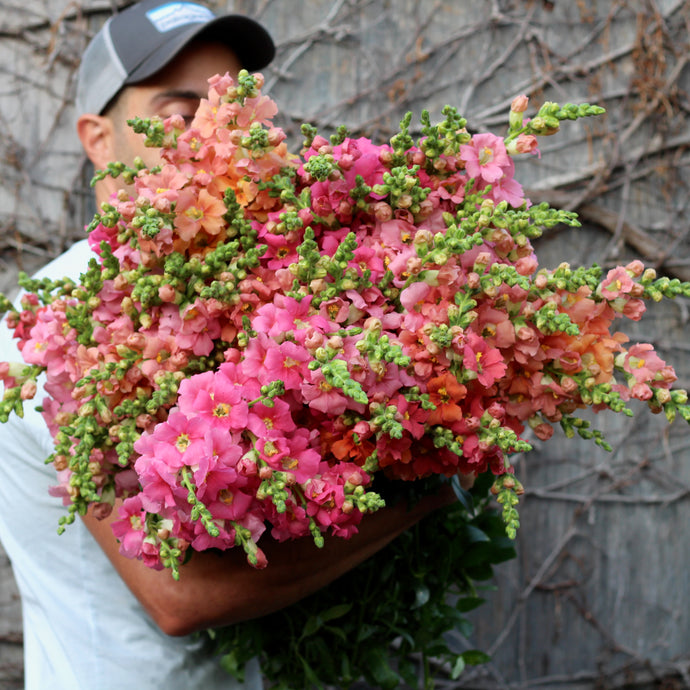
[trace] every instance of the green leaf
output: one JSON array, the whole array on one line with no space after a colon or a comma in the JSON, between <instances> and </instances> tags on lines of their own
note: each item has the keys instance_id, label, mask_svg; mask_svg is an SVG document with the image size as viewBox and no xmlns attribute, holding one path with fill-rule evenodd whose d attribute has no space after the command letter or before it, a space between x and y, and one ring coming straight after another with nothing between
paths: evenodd
<instances>
[{"instance_id":1,"label":"green leaf","mask_svg":"<svg viewBox=\"0 0 690 690\"><path fill-rule=\"evenodd\" d=\"M466 533L470 543L485 542L490 542L491 540L489 536L482 530L477 527L472 525L468 525L466 529Z\"/></svg>"},{"instance_id":2,"label":"green leaf","mask_svg":"<svg viewBox=\"0 0 690 690\"><path fill-rule=\"evenodd\" d=\"M444 641L438 641L434 644L433 644L425 649L425 653L430 657L435 657L439 658L451 652L450 651L447 645Z\"/></svg>"},{"instance_id":3,"label":"green leaf","mask_svg":"<svg viewBox=\"0 0 690 690\"><path fill-rule=\"evenodd\" d=\"M468 650L460 654L466 664L471 665L478 665L482 664L487 663L491 660L491 657L485 653L479 650Z\"/></svg>"},{"instance_id":4,"label":"green leaf","mask_svg":"<svg viewBox=\"0 0 690 690\"><path fill-rule=\"evenodd\" d=\"M404 642L408 644L410 648L415 648L415 640L413 636L410 631L400 627L393 627L392 629L396 635L401 638Z\"/></svg>"},{"instance_id":5,"label":"green leaf","mask_svg":"<svg viewBox=\"0 0 690 690\"><path fill-rule=\"evenodd\" d=\"M346 632L341 628L334 626L324 626L323 630L336 637L343 642L348 642L348 636Z\"/></svg>"},{"instance_id":6,"label":"green leaf","mask_svg":"<svg viewBox=\"0 0 690 690\"><path fill-rule=\"evenodd\" d=\"M304 673L306 679L308 680L309 684L313 685L319 688L323 687L319 679L308 662L302 658L301 660Z\"/></svg>"},{"instance_id":7,"label":"green leaf","mask_svg":"<svg viewBox=\"0 0 690 690\"><path fill-rule=\"evenodd\" d=\"M363 624L359 629L356 638L357 642L361 642L365 640L370 637L377 632L377 628L370 624Z\"/></svg>"},{"instance_id":8,"label":"green leaf","mask_svg":"<svg viewBox=\"0 0 690 690\"><path fill-rule=\"evenodd\" d=\"M340 672L342 680L342 684L347 687L354 680L352 667L349 659L347 656L343 656L341 660L341 670Z\"/></svg>"},{"instance_id":9,"label":"green leaf","mask_svg":"<svg viewBox=\"0 0 690 690\"><path fill-rule=\"evenodd\" d=\"M456 605L456 609L461 612L465 613L473 610L485 602L485 599L480 597L466 597L459 599Z\"/></svg>"},{"instance_id":10,"label":"green leaf","mask_svg":"<svg viewBox=\"0 0 690 690\"><path fill-rule=\"evenodd\" d=\"M476 566L482 566L486 565L490 566L491 562L491 558L492 544L485 542L476 542L473 544L466 544L463 563L463 567L468 570L472 569Z\"/></svg>"},{"instance_id":11,"label":"green leaf","mask_svg":"<svg viewBox=\"0 0 690 690\"><path fill-rule=\"evenodd\" d=\"M490 579L493 575L493 570L490 563L483 562L479 562L477 565L467 568L467 572L470 577L475 580L486 580Z\"/></svg>"},{"instance_id":12,"label":"green leaf","mask_svg":"<svg viewBox=\"0 0 690 690\"><path fill-rule=\"evenodd\" d=\"M414 687L418 685L417 669L413 661L407 657L400 660L398 664L398 672L406 684L411 687Z\"/></svg>"},{"instance_id":13,"label":"green leaf","mask_svg":"<svg viewBox=\"0 0 690 690\"><path fill-rule=\"evenodd\" d=\"M474 510L474 504L472 494L461 486L459 476L455 475L451 481L451 485L458 500L468 513L472 514Z\"/></svg>"},{"instance_id":14,"label":"green leaf","mask_svg":"<svg viewBox=\"0 0 690 690\"><path fill-rule=\"evenodd\" d=\"M369 650L367 657L368 667L374 680L379 684L381 688L394 690L393 689L399 687L400 677L390 665L388 655L383 649L377 647Z\"/></svg>"},{"instance_id":15,"label":"green leaf","mask_svg":"<svg viewBox=\"0 0 690 690\"><path fill-rule=\"evenodd\" d=\"M443 615L443 624L454 627L460 627L466 625L471 624L456 607L443 603L438 605L437 611L439 616Z\"/></svg>"},{"instance_id":16,"label":"green leaf","mask_svg":"<svg viewBox=\"0 0 690 690\"><path fill-rule=\"evenodd\" d=\"M319 616L311 616L307 621L303 629L302 637L307 637L312 635L321 628L323 622Z\"/></svg>"},{"instance_id":17,"label":"green leaf","mask_svg":"<svg viewBox=\"0 0 690 690\"><path fill-rule=\"evenodd\" d=\"M222 668L240 682L243 682L245 677L245 672L244 665L240 664L235 650L233 650L222 656L220 662Z\"/></svg>"},{"instance_id":18,"label":"green leaf","mask_svg":"<svg viewBox=\"0 0 690 690\"><path fill-rule=\"evenodd\" d=\"M334 606L323 612L320 616L321 621L325 622L330 621L343 616L347 614L352 608L352 602Z\"/></svg>"},{"instance_id":19,"label":"green leaf","mask_svg":"<svg viewBox=\"0 0 690 690\"><path fill-rule=\"evenodd\" d=\"M451 669L451 680L457 680L463 672L465 668L466 664L462 656L463 655L458 655Z\"/></svg>"},{"instance_id":20,"label":"green leaf","mask_svg":"<svg viewBox=\"0 0 690 690\"><path fill-rule=\"evenodd\" d=\"M459 634L466 638L470 637L474 630L474 626L468 619L463 619L456 625L456 629Z\"/></svg>"},{"instance_id":21,"label":"green leaf","mask_svg":"<svg viewBox=\"0 0 690 690\"><path fill-rule=\"evenodd\" d=\"M415 590L415 601L412 608L418 608L425 605L429 600L431 595L430 591L428 587L421 582Z\"/></svg>"}]
</instances>

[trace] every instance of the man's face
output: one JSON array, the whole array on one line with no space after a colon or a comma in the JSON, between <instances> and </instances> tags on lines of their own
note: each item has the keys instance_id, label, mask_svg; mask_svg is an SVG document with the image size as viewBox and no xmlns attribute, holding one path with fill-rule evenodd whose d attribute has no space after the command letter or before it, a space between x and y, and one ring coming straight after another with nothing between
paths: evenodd
<instances>
[{"instance_id":1,"label":"man's face","mask_svg":"<svg viewBox=\"0 0 690 690\"><path fill-rule=\"evenodd\" d=\"M208 80L212 75L229 73L235 78L241 67L234 53L224 45L213 43L193 43L180 53L171 63L147 81L125 88L108 116L114 122L114 158L130 165L136 156L140 156L149 168L159 163L158 150L144 147L142 135L135 134L125 121L136 116L145 118L157 115L164 118L174 114L180 114L189 122L193 116L201 98L208 95Z\"/></svg>"}]
</instances>

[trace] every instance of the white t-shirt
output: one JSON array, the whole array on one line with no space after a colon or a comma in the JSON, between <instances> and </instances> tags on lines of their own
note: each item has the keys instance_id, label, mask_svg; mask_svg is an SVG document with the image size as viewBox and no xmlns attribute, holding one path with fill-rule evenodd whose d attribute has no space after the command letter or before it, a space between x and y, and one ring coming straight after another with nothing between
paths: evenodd
<instances>
[{"instance_id":1,"label":"white t-shirt","mask_svg":"<svg viewBox=\"0 0 690 690\"><path fill-rule=\"evenodd\" d=\"M0 425L0 539L11 561L22 599L24 634L25 680L27 690L161 690L262 688L257 664L249 667L245 684L240 686L203 650L201 641L195 637L171 638L160 631L133 596L79 518L61 535L57 534L58 518L67 513L60 499L49 496L48 487L57 483L55 470L44 461L52 451L52 438L31 400L25 407L25 417L20 419L13 415L8 423ZM92 253L84 240L40 271L37 276L77 277L86 267ZM3 322L0 332L0 361L21 361L19 353ZM39 405L43 396L40 390L34 403Z\"/></svg>"}]
</instances>

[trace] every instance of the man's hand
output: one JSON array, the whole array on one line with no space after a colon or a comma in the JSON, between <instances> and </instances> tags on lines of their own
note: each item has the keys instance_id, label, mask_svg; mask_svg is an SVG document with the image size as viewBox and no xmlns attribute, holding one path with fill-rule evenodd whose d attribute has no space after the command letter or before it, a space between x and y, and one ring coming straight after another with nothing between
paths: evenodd
<instances>
[{"instance_id":1,"label":"man's hand","mask_svg":"<svg viewBox=\"0 0 690 690\"><path fill-rule=\"evenodd\" d=\"M117 519L117 507L107 519L99 520L90 511L83 521L129 588L162 631L170 635L184 635L205 628L231 624L264 615L285 607L327 585L371 556L427 514L456 500L451 486L445 486L436 494L425 496L409 509L402 505L384 508L363 518L357 535L348 540L327 535L324 548L317 548L309 537L278 544L269 538L262 540L261 546L268 559L268 567L257 571L247 564L243 550L237 547L224 552L213 551L195 552L189 562L180 566L180 581L174 581L169 572L153 570L137 560L126 558L119 553L119 546L111 530L111 523Z\"/></svg>"}]
</instances>

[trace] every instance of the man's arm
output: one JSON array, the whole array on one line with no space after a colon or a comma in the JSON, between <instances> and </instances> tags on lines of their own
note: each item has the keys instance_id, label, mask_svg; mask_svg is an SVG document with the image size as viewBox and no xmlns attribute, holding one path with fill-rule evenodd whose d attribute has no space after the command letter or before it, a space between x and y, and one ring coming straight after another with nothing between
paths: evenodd
<instances>
[{"instance_id":1,"label":"man's arm","mask_svg":"<svg viewBox=\"0 0 690 690\"><path fill-rule=\"evenodd\" d=\"M455 500L450 487L438 494L424 497L410 510L401 505L383 509L364 517L359 527L359 533L349 540L327 535L324 548L317 548L309 537L281 543L265 538L260 544L268 559L268 567L258 571L247 564L243 550L238 547L220 553L216 551L194 553L189 562L180 567L180 580L175 582L168 570L156 571L135 560L122 556L110 525L117 517L116 509L109 519L99 520L89 514L83 519L86 525L129 588L164 633L176 636L215 626L228 625L267 614L285 607L325 586L371 556L431 511Z\"/></svg>"}]
</instances>

